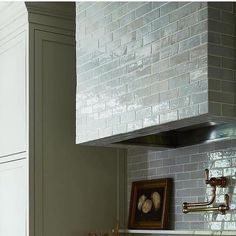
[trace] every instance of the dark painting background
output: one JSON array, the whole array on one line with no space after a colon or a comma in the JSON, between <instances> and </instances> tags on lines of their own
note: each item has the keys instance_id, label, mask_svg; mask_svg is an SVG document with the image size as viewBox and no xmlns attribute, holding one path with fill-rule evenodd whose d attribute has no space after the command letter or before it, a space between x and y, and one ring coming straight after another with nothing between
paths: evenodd
<instances>
[{"instance_id":1,"label":"dark painting background","mask_svg":"<svg viewBox=\"0 0 236 236\"><path fill-rule=\"evenodd\" d=\"M164 192L164 187L160 188L151 188L139 189L137 192L137 199L135 199L136 203L135 220L136 221L138 222L143 221L161 221L163 208ZM151 196L153 192L157 192L160 194L161 198L161 203L160 207L156 212L153 205L151 211L147 213L143 213L143 212L138 210L137 206L138 200L140 197L140 196L144 194L147 198L151 200Z\"/></svg>"}]
</instances>

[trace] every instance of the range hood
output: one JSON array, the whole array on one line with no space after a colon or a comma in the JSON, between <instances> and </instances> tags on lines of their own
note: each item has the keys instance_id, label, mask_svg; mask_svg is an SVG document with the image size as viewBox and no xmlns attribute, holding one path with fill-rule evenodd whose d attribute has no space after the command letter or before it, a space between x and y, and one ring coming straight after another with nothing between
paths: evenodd
<instances>
[{"instance_id":1,"label":"range hood","mask_svg":"<svg viewBox=\"0 0 236 236\"><path fill-rule=\"evenodd\" d=\"M199 2L156 2L124 3L120 2L110 3L92 3L88 6L82 2L77 4L76 32L77 68L76 121L76 143L88 145L126 147L133 146L151 147L160 150L168 148L175 148L202 143L236 138L236 95L235 30L236 22L235 3Z\"/></svg>"},{"instance_id":2,"label":"range hood","mask_svg":"<svg viewBox=\"0 0 236 236\"><path fill-rule=\"evenodd\" d=\"M148 147L152 149L162 150L182 147L199 144L214 142L218 141L236 139L236 124L217 124L213 122L208 122L210 123L201 124L184 128L163 132L156 134L152 134L141 137L126 140L116 143L116 145L120 145L120 147L128 146L132 147L135 146Z\"/></svg>"}]
</instances>

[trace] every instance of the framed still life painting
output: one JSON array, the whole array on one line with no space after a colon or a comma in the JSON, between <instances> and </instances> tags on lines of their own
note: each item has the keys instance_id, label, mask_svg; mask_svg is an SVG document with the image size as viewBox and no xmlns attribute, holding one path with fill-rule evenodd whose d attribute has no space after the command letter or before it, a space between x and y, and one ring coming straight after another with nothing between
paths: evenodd
<instances>
[{"instance_id":1,"label":"framed still life painting","mask_svg":"<svg viewBox=\"0 0 236 236\"><path fill-rule=\"evenodd\" d=\"M148 180L133 182L132 187L130 205L129 218L128 227L131 229L167 229L168 225L168 216L169 204L171 185L171 179L167 178L166 179Z\"/></svg>"}]
</instances>

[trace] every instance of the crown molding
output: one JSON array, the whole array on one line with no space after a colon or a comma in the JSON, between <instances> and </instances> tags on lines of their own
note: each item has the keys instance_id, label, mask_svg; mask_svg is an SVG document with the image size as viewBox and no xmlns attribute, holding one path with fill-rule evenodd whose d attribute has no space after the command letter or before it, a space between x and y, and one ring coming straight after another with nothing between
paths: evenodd
<instances>
[{"instance_id":1,"label":"crown molding","mask_svg":"<svg viewBox=\"0 0 236 236\"><path fill-rule=\"evenodd\" d=\"M16 24L18 23L18 19L20 16L20 18L24 17L24 20L26 24L27 22L27 9L24 3L25 2L1 2L0 5L0 31L4 28L13 23Z\"/></svg>"},{"instance_id":2,"label":"crown molding","mask_svg":"<svg viewBox=\"0 0 236 236\"><path fill-rule=\"evenodd\" d=\"M29 14L36 14L40 15L49 16L66 19L69 20L74 20L75 16L75 3L73 2L56 2L58 3L52 2L25 2L26 7Z\"/></svg>"},{"instance_id":3,"label":"crown molding","mask_svg":"<svg viewBox=\"0 0 236 236\"><path fill-rule=\"evenodd\" d=\"M71 33L74 34L75 30L75 4L72 2L26 2L25 4L27 9L28 15L28 20L30 25L38 25L60 29Z\"/></svg>"}]
</instances>

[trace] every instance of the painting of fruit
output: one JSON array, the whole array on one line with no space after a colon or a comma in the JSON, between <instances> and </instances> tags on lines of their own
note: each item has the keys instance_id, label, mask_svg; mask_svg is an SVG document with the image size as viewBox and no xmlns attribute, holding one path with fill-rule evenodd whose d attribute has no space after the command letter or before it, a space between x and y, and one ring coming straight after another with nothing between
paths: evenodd
<instances>
[{"instance_id":1,"label":"painting of fruit","mask_svg":"<svg viewBox=\"0 0 236 236\"><path fill-rule=\"evenodd\" d=\"M132 183L132 188L130 205L129 222L129 228L134 229L166 229L168 226L168 215L169 201L171 186L171 179L158 179L156 180L149 180L137 181Z\"/></svg>"}]
</instances>

